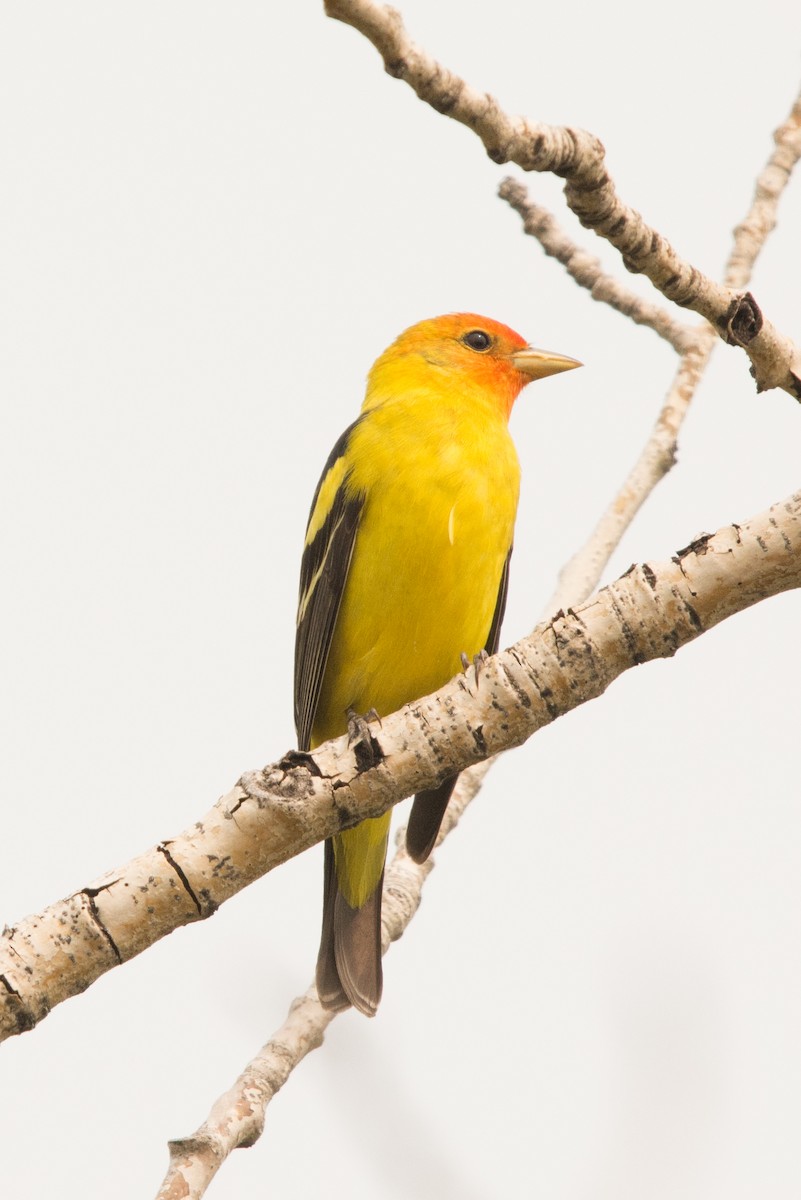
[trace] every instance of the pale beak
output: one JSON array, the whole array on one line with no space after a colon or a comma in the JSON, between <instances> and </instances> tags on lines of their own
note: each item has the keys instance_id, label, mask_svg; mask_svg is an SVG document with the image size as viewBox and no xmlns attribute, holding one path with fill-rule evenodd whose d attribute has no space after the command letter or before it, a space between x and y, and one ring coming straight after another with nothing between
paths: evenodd
<instances>
[{"instance_id":1,"label":"pale beak","mask_svg":"<svg viewBox=\"0 0 801 1200\"><path fill-rule=\"evenodd\" d=\"M516 369L533 380L542 378L579 367L583 365L579 360L566 356L538 349L529 346L508 356Z\"/></svg>"}]
</instances>

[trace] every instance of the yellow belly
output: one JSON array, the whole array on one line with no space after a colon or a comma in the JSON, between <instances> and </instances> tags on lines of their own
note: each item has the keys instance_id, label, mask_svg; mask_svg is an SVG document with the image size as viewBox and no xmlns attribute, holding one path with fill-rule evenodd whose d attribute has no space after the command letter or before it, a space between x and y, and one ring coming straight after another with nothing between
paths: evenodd
<instances>
[{"instance_id":1,"label":"yellow belly","mask_svg":"<svg viewBox=\"0 0 801 1200\"><path fill-rule=\"evenodd\" d=\"M430 419L422 438L406 407L401 421L392 411L371 414L371 421L357 428L353 436L362 440L350 486L367 496L328 661L313 730L314 745L346 729L348 707L362 714L373 708L382 716L438 688L459 671L462 652L472 657L485 646L494 614L504 562L511 546L519 483L519 466L504 419L489 413L483 421L471 421L463 406L457 413L444 408L433 428Z\"/></svg>"}]
</instances>

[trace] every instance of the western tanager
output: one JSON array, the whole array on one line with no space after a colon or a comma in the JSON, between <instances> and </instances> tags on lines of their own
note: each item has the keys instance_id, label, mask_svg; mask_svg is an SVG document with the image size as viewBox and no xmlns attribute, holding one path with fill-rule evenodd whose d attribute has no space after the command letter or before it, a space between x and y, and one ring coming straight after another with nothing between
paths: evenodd
<instances>
[{"instance_id":1,"label":"western tanager","mask_svg":"<svg viewBox=\"0 0 801 1200\"><path fill-rule=\"evenodd\" d=\"M460 670L461 656L496 651L505 604L519 485L519 462L507 426L515 398L529 381L581 365L574 359L534 349L507 326L474 314L452 314L421 322L404 332L379 358L370 371L361 415L340 437L329 456L312 503L302 558L295 659L295 718L300 749L306 750L346 731L350 713L386 715L443 685ZM350 1005L374 1015L381 996L381 895L390 813L331 838L325 845L324 910L316 982L322 1004L335 1010ZM452 777L415 798L407 831L407 849L418 862L429 855L456 779Z\"/></svg>"}]
</instances>

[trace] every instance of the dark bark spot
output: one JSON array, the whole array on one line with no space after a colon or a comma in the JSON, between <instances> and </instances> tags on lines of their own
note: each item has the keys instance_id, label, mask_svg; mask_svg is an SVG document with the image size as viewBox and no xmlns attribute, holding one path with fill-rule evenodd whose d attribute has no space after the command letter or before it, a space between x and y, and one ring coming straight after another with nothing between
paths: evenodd
<instances>
[{"instance_id":1,"label":"dark bark spot","mask_svg":"<svg viewBox=\"0 0 801 1200\"><path fill-rule=\"evenodd\" d=\"M452 93L445 93L431 101L431 106L438 112L442 114L448 114L453 109L458 99L459 91Z\"/></svg>"},{"instance_id":2,"label":"dark bark spot","mask_svg":"<svg viewBox=\"0 0 801 1200\"><path fill-rule=\"evenodd\" d=\"M748 345L759 333L764 323L761 311L754 297L749 291L731 302L727 311L725 325L726 339L729 344L744 346Z\"/></svg>"},{"instance_id":3,"label":"dark bark spot","mask_svg":"<svg viewBox=\"0 0 801 1200\"><path fill-rule=\"evenodd\" d=\"M319 778L322 777L322 772L312 755L308 752L296 750L288 750L277 765L278 769L288 772L296 768L301 768L307 770L310 774Z\"/></svg>"},{"instance_id":4,"label":"dark bark spot","mask_svg":"<svg viewBox=\"0 0 801 1200\"><path fill-rule=\"evenodd\" d=\"M384 753L376 738L370 734L369 738L361 739L353 745L354 756L358 773L362 773L372 769L380 764L384 758Z\"/></svg>"},{"instance_id":5,"label":"dark bark spot","mask_svg":"<svg viewBox=\"0 0 801 1200\"><path fill-rule=\"evenodd\" d=\"M536 686L541 699L544 704L549 715L553 719L559 715L559 709L553 698L554 694L552 689L547 686L539 687L534 678L534 685Z\"/></svg>"},{"instance_id":6,"label":"dark bark spot","mask_svg":"<svg viewBox=\"0 0 801 1200\"><path fill-rule=\"evenodd\" d=\"M797 399L801 400L801 377L800 377L791 371L789 373L794 393Z\"/></svg>"},{"instance_id":7,"label":"dark bark spot","mask_svg":"<svg viewBox=\"0 0 801 1200\"><path fill-rule=\"evenodd\" d=\"M487 748L486 741L483 734L483 726L480 725L470 730L477 750L480 755L485 756L487 753Z\"/></svg>"},{"instance_id":8,"label":"dark bark spot","mask_svg":"<svg viewBox=\"0 0 801 1200\"><path fill-rule=\"evenodd\" d=\"M695 609L689 603L685 602L685 608L691 623L699 632L703 632L703 625Z\"/></svg>"},{"instance_id":9,"label":"dark bark spot","mask_svg":"<svg viewBox=\"0 0 801 1200\"><path fill-rule=\"evenodd\" d=\"M36 1026L36 1019L34 1015L24 1002L19 993L12 985L5 975L0 974L0 987L7 993L8 999L4 1006L5 1010L12 1013L16 1033L26 1033ZM27 974L31 973L28 968Z\"/></svg>"},{"instance_id":10,"label":"dark bark spot","mask_svg":"<svg viewBox=\"0 0 801 1200\"><path fill-rule=\"evenodd\" d=\"M492 147L487 147L486 152L491 161L499 165L502 165L509 161L507 152L501 147L494 146Z\"/></svg>"},{"instance_id":11,"label":"dark bark spot","mask_svg":"<svg viewBox=\"0 0 801 1200\"><path fill-rule=\"evenodd\" d=\"M96 903L95 898L98 893L96 889L86 888L83 893L86 897L91 914L96 926L100 932L118 964L123 961L119 950L110 934L106 928L100 916Z\"/></svg>"},{"instance_id":12,"label":"dark bark spot","mask_svg":"<svg viewBox=\"0 0 801 1200\"><path fill-rule=\"evenodd\" d=\"M197 896L192 888L188 878L178 862L173 857L168 847L165 843L161 843L158 847L159 852L163 855L181 881L187 893L193 902L199 915L211 916L211 912L204 913Z\"/></svg>"},{"instance_id":13,"label":"dark bark spot","mask_svg":"<svg viewBox=\"0 0 801 1200\"><path fill-rule=\"evenodd\" d=\"M502 660L499 664L508 681L509 685L521 707L526 708L532 707L530 698L513 676Z\"/></svg>"},{"instance_id":14,"label":"dark bark spot","mask_svg":"<svg viewBox=\"0 0 801 1200\"><path fill-rule=\"evenodd\" d=\"M677 554L673 561L678 563L680 559L692 553L696 554L700 556L706 553L708 544L714 535L710 533L701 533L687 546L677 551Z\"/></svg>"}]
</instances>

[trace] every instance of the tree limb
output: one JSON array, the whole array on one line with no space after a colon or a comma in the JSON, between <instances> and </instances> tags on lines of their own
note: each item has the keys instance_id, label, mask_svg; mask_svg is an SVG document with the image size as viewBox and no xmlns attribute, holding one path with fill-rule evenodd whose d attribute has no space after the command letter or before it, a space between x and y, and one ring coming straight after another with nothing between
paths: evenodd
<instances>
[{"instance_id":1,"label":"tree limb","mask_svg":"<svg viewBox=\"0 0 801 1200\"><path fill-rule=\"evenodd\" d=\"M215 1101L207 1118L193 1135L169 1142L170 1163L155 1200L168 1200L175 1196L196 1200L203 1196L220 1167L233 1150L253 1146L263 1131L267 1106L305 1056L321 1045L326 1028L338 1014L321 1006L313 983L307 991L292 1002L285 1022L250 1061L232 1086ZM432 858L422 865L415 864L400 846L385 874L382 910L383 949L400 936L419 905L423 881L433 867ZM405 835L405 830L400 830L399 839Z\"/></svg>"},{"instance_id":2,"label":"tree limb","mask_svg":"<svg viewBox=\"0 0 801 1200\"><path fill-rule=\"evenodd\" d=\"M477 684L473 669L433 697L410 707L441 717L440 703L445 706L445 726L458 733L452 718L459 714L463 746L472 738L488 745L508 721L532 730L602 692L621 670L656 657L665 657L739 608L731 607L753 593L752 567L760 575L764 567L776 592L801 585L801 492L742 527L732 526L697 539L668 564L636 566L577 610L561 614L483 667ZM292 1004L284 1025L256 1055L229 1090L218 1098L206 1120L192 1136L170 1142L170 1165L156 1200L178 1196L200 1200L225 1158L235 1149L252 1145L262 1133L267 1105L305 1055L320 1044L334 1014L322 1008L312 987ZM434 863L414 864L405 853L402 829L398 834L399 847L386 875L383 905L383 950L403 933L419 904L422 886ZM438 843L447 836L479 788L489 765L486 761L464 772L448 807ZM462 713L462 695L477 701L479 690L487 695L472 720ZM521 706L513 712L507 706L507 681ZM428 731L435 754L439 745L433 722ZM389 721L380 731L381 749L386 750Z\"/></svg>"},{"instance_id":3,"label":"tree limb","mask_svg":"<svg viewBox=\"0 0 801 1200\"><path fill-rule=\"evenodd\" d=\"M0 1040L33 1027L51 1008L181 925L210 916L223 901L286 859L456 772L527 740L537 729L601 693L622 671L656 657L668 657L716 623L762 599L801 584L801 491L740 527L733 525L697 540L669 562L637 566L575 610L560 613L504 652L451 681L436 693L404 707L371 730L370 754L343 736L307 754L290 751L278 763L248 774L195 825L64 900L4 931L0 944Z\"/></svg>"},{"instance_id":4,"label":"tree limb","mask_svg":"<svg viewBox=\"0 0 801 1200\"><path fill-rule=\"evenodd\" d=\"M321 1007L314 984L292 1002L285 1022L251 1060L229 1090L216 1099L207 1118L191 1136L169 1141L170 1164L155 1200L169 1200L177 1195L186 1200L200 1200L225 1159L236 1149L251 1147L263 1133L267 1105L308 1053L322 1045L324 1034L332 1020L339 1014ZM385 874L382 904L382 951L401 937L419 907L423 884L435 865L433 856L418 865L405 852L405 827L396 834L396 852ZM462 772L451 798L437 840L437 847L449 835L478 791L490 765L489 759Z\"/></svg>"},{"instance_id":5,"label":"tree limb","mask_svg":"<svg viewBox=\"0 0 801 1200\"><path fill-rule=\"evenodd\" d=\"M589 288L594 299L602 300L666 338L683 357L675 380L647 444L629 477L587 544L564 569L549 613L559 605L583 599L592 591L609 556L648 493L673 463L678 430L714 345L714 333L707 324L695 330L674 320L662 309L643 300L601 270L600 263L569 240L550 213L529 201L521 184L507 178L499 191L522 215L526 231L537 237L546 252L561 261L580 285ZM313 986L292 1003L286 1021L245 1068L231 1088L216 1100L206 1120L190 1137L170 1141L170 1164L158 1196L160 1200L178 1194L199 1200L227 1156L238 1147L252 1146L263 1131L267 1105L305 1055L322 1044L324 1033L335 1014L321 1008ZM398 849L386 873L383 906L383 949L402 934L419 905L422 886L435 861L431 858L423 865L414 864L405 853L403 829L397 834ZM754 204L746 220L738 227L730 268L742 250L747 229L758 232L752 243L751 265L774 222L767 219L767 208L774 207L789 174L769 176L777 158L775 153L758 180ZM463 771L446 814L438 843L449 833L480 788L492 759ZM729 270L727 283L736 284Z\"/></svg>"},{"instance_id":6,"label":"tree limb","mask_svg":"<svg viewBox=\"0 0 801 1200\"><path fill-rule=\"evenodd\" d=\"M693 342L695 332L693 327L673 319L665 309L642 298L603 270L600 260L573 242L548 210L531 199L522 183L508 176L500 185L497 194L521 216L525 233L537 239L546 254L560 262L578 285L586 289L594 300L604 303L636 323L651 329L670 344L680 354L686 351Z\"/></svg>"},{"instance_id":7,"label":"tree limb","mask_svg":"<svg viewBox=\"0 0 801 1200\"><path fill-rule=\"evenodd\" d=\"M562 568L555 593L549 603L548 612L589 595L597 585L608 559L651 491L675 464L679 431L717 341L713 328L707 322L688 332L689 337L671 385L649 437L631 471L585 543ZM731 287L746 287L758 256L775 225L779 200L801 153L801 139L798 135L799 97L788 118L774 134L774 149L757 178L752 202L746 217L735 227L733 245L724 270L724 283ZM542 241L543 226L537 206L531 204L521 183L506 178L499 192L523 218L524 229ZM621 311L626 311L622 304L612 304Z\"/></svg>"},{"instance_id":8,"label":"tree limb","mask_svg":"<svg viewBox=\"0 0 801 1200\"><path fill-rule=\"evenodd\" d=\"M325 0L326 14L354 27L372 42L382 56L388 74L404 80L421 99L437 111L467 126L480 138L490 158L497 163L514 162L524 170L553 173L565 179L564 199L582 223L616 247L629 271L645 274L666 298L705 317L722 340L746 350L758 391L779 387L801 401L801 350L766 320L752 294L716 283L680 257L671 244L618 196L605 164L605 147L595 135L579 129L549 125L507 115L492 95L478 92L410 40L397 11L368 0ZM801 139L801 97L781 133L791 170L796 157Z\"/></svg>"}]
</instances>

